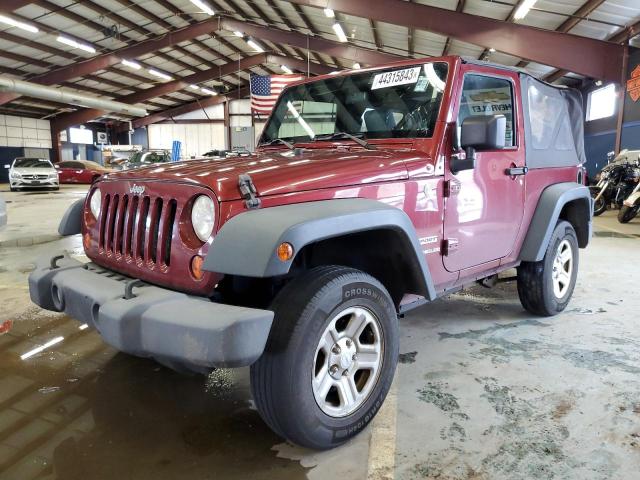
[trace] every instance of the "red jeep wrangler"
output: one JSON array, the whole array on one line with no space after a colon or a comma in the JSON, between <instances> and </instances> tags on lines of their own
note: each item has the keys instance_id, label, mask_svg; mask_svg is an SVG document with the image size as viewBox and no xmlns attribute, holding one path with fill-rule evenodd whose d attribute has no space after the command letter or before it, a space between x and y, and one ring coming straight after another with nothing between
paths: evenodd
<instances>
[{"instance_id":1,"label":"red jeep wrangler","mask_svg":"<svg viewBox=\"0 0 640 480\"><path fill-rule=\"evenodd\" d=\"M81 234L89 264L59 254L40 262L29 278L31 299L42 308L66 313L95 328L107 342L123 352L149 357L178 370L206 371L216 367L251 367L252 391L258 411L273 430L293 442L317 449L339 445L362 430L377 413L392 383L398 356L398 319L401 313L478 281L490 286L501 271L517 267L518 294L525 309L536 315L555 315L568 305L578 272L578 249L586 247L591 237L592 203L588 188L584 187L582 103L578 92L545 84L518 70L450 57L406 61L377 68L317 77L291 86L283 92L263 132L256 155L168 164L106 175L92 186L86 199L71 206L60 224L61 235Z\"/></svg>"}]
</instances>

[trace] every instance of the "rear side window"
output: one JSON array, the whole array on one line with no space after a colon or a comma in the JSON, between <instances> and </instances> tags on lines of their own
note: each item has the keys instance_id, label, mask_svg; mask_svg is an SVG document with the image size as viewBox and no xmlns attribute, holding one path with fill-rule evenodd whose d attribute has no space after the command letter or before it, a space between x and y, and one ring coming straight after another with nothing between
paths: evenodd
<instances>
[{"instance_id":1,"label":"rear side window","mask_svg":"<svg viewBox=\"0 0 640 480\"><path fill-rule=\"evenodd\" d=\"M509 80L481 75L465 75L458 120L460 126L467 117L474 116L504 115L507 119L505 142L506 147L515 146L514 111L514 98L512 84Z\"/></svg>"}]
</instances>

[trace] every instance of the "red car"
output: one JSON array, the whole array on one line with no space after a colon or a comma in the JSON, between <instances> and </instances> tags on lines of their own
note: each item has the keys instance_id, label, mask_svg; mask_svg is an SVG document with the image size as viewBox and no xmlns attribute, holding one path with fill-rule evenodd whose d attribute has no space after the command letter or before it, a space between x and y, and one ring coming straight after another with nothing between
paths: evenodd
<instances>
[{"instance_id":1,"label":"red car","mask_svg":"<svg viewBox=\"0 0 640 480\"><path fill-rule=\"evenodd\" d=\"M578 273L579 249L587 246L591 238L593 202L584 182L583 112L580 92L548 85L517 69L449 56L400 62L380 67L312 78L286 87L267 122L256 155L158 165L106 175L92 186L86 198L71 206L60 225L60 235L81 234L88 265L54 251L36 267L29 277L31 299L43 308L66 313L95 328L106 342L123 352L154 359L180 371L251 366L251 388L257 410L274 432L294 442L311 448L331 448L358 434L376 416L392 383L397 364L402 316L406 311L478 282L489 288L497 283L497 273L517 267L517 289L523 308L533 315L548 316L562 312L570 302Z\"/></svg>"},{"instance_id":2,"label":"red car","mask_svg":"<svg viewBox=\"0 0 640 480\"><path fill-rule=\"evenodd\" d=\"M95 162L84 160L74 160L72 161L64 161L56 164L55 167L58 170L60 183L67 184L91 184L102 175L108 173L115 171L109 168L104 167Z\"/></svg>"}]
</instances>

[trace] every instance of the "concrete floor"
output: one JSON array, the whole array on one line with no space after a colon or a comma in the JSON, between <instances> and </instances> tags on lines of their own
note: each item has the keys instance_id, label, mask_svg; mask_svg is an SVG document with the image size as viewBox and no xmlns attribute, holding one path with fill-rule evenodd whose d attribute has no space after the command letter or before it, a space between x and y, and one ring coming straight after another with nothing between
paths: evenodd
<instances>
[{"instance_id":1,"label":"concrete floor","mask_svg":"<svg viewBox=\"0 0 640 480\"><path fill-rule=\"evenodd\" d=\"M514 284L503 284L492 290L474 288L414 311L401 322L401 360L392 392L375 421L363 434L342 448L320 454L284 443L265 426L251 405L247 370L218 371L208 377L184 377L149 361L120 354L102 343L99 336L66 316L40 310L29 302L26 278L37 255L59 246L80 253L79 238L49 241L66 206L82 195L85 187L65 187L58 193L6 193L0 185L0 193L9 203L9 228L0 234L0 479L228 479L368 478L501 479L539 478L636 479L640 470L640 347L638 282L640 219L628 225L618 225L613 211L596 220L596 235L590 248L581 252L580 276L573 300L566 312L554 318L535 318L521 310ZM24 360L20 356L54 339L59 342ZM9 246L19 236L21 246Z\"/></svg>"}]
</instances>

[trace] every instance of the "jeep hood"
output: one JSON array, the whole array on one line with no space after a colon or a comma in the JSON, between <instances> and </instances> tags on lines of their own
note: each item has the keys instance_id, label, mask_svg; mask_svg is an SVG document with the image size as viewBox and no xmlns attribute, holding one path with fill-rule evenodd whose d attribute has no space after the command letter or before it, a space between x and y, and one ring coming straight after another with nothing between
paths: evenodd
<instances>
[{"instance_id":1,"label":"jeep hood","mask_svg":"<svg viewBox=\"0 0 640 480\"><path fill-rule=\"evenodd\" d=\"M323 149L313 150L309 149L297 154L291 151L271 151L249 156L220 159L207 159L186 161L174 164L165 164L109 174L102 178L112 181L121 179L135 182L158 181L170 181L178 183L192 183L206 186L212 189L221 201L241 199L238 183L239 175L248 174L256 187L259 197L304 191L331 188L405 179L408 175L404 160L415 159L416 151L403 150Z\"/></svg>"}]
</instances>

